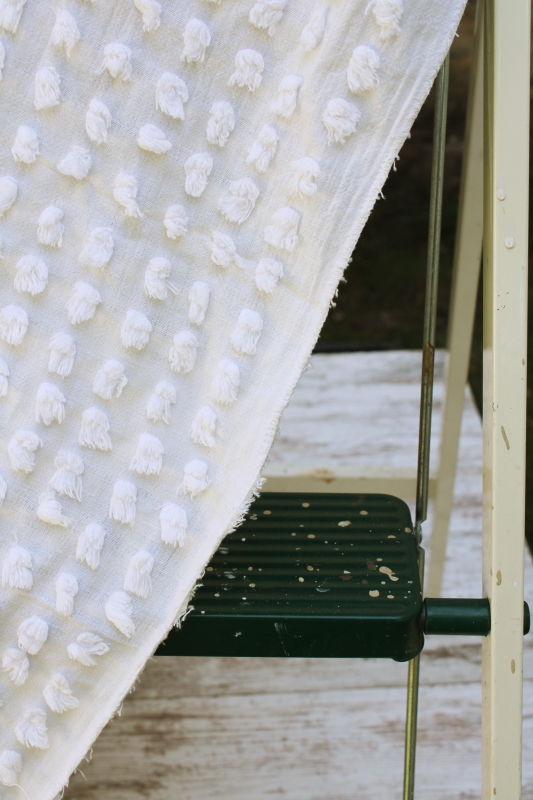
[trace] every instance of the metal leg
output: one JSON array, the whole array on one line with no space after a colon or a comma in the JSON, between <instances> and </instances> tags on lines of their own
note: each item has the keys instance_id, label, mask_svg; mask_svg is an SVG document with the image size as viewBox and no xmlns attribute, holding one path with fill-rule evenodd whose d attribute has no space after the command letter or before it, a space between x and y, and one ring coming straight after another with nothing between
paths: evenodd
<instances>
[{"instance_id":1,"label":"metal leg","mask_svg":"<svg viewBox=\"0 0 533 800\"><path fill-rule=\"evenodd\" d=\"M409 662L408 675L407 701L405 755L404 762L404 781L403 796L404 800L413 800L414 794L417 727L418 699L419 687L420 659L418 656Z\"/></svg>"},{"instance_id":2,"label":"metal leg","mask_svg":"<svg viewBox=\"0 0 533 800\"><path fill-rule=\"evenodd\" d=\"M424 554L420 545L422 537L422 523L427 519L430 454L431 419L432 413L436 316L441 233L442 203L449 68L449 56L447 56L437 77L435 109L433 160L432 171L425 308L419 440L415 533L419 551L419 566L422 586L424 569ZM413 800L414 790L417 720L419 672L420 663L418 657L410 661L407 707L404 784L403 800Z\"/></svg>"},{"instance_id":3,"label":"metal leg","mask_svg":"<svg viewBox=\"0 0 533 800\"><path fill-rule=\"evenodd\" d=\"M491 604L491 631L482 644L482 666L483 800L519 800L521 793L522 707L523 591L527 347L529 102L530 94L530 0L485 0L484 274L484 352L483 479L484 507L483 530L483 574L484 592Z\"/></svg>"},{"instance_id":4,"label":"metal leg","mask_svg":"<svg viewBox=\"0 0 533 800\"><path fill-rule=\"evenodd\" d=\"M414 796L416 755L417 722L420 666L420 655L409 661L408 672L407 699L404 765L404 777L403 800L413 800ZM419 548L419 568L421 581L423 585L424 565L424 549Z\"/></svg>"},{"instance_id":5,"label":"metal leg","mask_svg":"<svg viewBox=\"0 0 533 800\"><path fill-rule=\"evenodd\" d=\"M428 597L440 597L452 505L465 390L467 381L481 259L483 230L483 23L483 2L477 2L473 59L469 90L457 234L454 258L454 269L448 339L448 357L446 377L446 389L441 426L439 467L433 511L433 520L425 592Z\"/></svg>"},{"instance_id":6,"label":"metal leg","mask_svg":"<svg viewBox=\"0 0 533 800\"><path fill-rule=\"evenodd\" d=\"M422 537L421 526L427 516L430 457L430 446L433 392L435 338L437 303L437 296L440 256L443 182L445 150L446 120L449 73L449 56L447 56L437 77L436 84L436 96L430 205L430 210L423 341L423 354L417 480L416 514L415 529L418 544Z\"/></svg>"}]
</instances>

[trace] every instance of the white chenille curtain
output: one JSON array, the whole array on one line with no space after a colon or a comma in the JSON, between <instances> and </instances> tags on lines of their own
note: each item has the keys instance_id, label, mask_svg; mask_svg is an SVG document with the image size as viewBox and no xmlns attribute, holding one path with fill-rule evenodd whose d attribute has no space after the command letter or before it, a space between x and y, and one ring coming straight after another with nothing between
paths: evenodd
<instances>
[{"instance_id":1,"label":"white chenille curtain","mask_svg":"<svg viewBox=\"0 0 533 800\"><path fill-rule=\"evenodd\" d=\"M51 800L60 791L171 626L184 613L194 585L223 536L237 524L254 494L282 411L308 359L356 241L452 41L466 0L59 0L0 0L0 236L1 240L0 297L0 797Z\"/></svg>"}]
</instances>

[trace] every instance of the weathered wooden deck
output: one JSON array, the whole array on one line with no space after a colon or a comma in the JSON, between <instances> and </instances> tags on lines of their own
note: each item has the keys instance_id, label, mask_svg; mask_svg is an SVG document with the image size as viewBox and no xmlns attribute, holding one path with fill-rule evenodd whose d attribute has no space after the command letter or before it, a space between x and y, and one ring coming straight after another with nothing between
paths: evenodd
<instances>
[{"instance_id":1,"label":"weathered wooden deck","mask_svg":"<svg viewBox=\"0 0 533 800\"><path fill-rule=\"evenodd\" d=\"M126 699L121 716L112 721L95 744L93 758L72 780L64 800L259 800L278 797L296 800L401 800L406 665L376 660L343 660L156 658L149 663L135 692ZM304 466L337 472L356 469L379 475L400 471L408 488L416 462L420 365L420 355L412 352L315 355L312 370L305 373L284 416L284 423L267 469L269 476ZM472 800L480 797L480 764L481 668L479 640L429 637L422 659L416 796L428 800ZM481 596L481 423L467 391L444 589L445 596ZM524 800L533 800L533 635L526 638L524 697ZM442 395L443 355L438 353L435 419L435 455ZM533 603L533 567L526 553L526 598Z\"/></svg>"}]
</instances>

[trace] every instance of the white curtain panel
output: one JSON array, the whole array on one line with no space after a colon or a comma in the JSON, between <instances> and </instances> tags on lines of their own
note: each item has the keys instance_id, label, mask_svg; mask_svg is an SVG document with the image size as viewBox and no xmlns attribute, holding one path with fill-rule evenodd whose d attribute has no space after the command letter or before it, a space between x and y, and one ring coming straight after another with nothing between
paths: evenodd
<instances>
[{"instance_id":1,"label":"white curtain panel","mask_svg":"<svg viewBox=\"0 0 533 800\"><path fill-rule=\"evenodd\" d=\"M240 521L254 493L282 411L306 363L361 230L454 37L466 0L64 0L0 0L0 233L2 244L0 315L0 567L0 718L0 797L50 800L60 791L167 632L184 612L197 580L223 536ZM383 247L396 247L384 229Z\"/></svg>"}]
</instances>

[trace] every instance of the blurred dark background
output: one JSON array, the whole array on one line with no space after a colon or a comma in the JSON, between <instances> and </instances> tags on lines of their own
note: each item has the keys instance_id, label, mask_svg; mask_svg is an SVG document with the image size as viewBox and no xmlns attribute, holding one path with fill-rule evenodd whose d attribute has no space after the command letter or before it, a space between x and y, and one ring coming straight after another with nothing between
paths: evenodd
<instances>
[{"instance_id":1,"label":"blurred dark background","mask_svg":"<svg viewBox=\"0 0 533 800\"><path fill-rule=\"evenodd\" d=\"M401 152L395 171L391 171L383 190L384 198L377 202L359 240L340 288L336 306L330 310L316 349L324 349L332 345L354 349L421 349L422 337L433 125L434 95L433 90L423 107ZM475 9L475 0L469 0L451 52L441 257L437 327L437 347L446 347L453 258L465 125L466 106L472 56ZM469 374L469 380L477 405L481 411L482 383L482 312L481 285L479 289ZM526 538L533 553L533 490L533 406L528 388L528 420L526 504ZM533 359L530 355L528 371L528 385L532 386ZM532 337L529 333L529 345L531 349Z\"/></svg>"}]
</instances>

